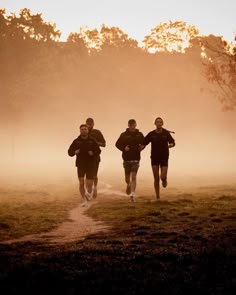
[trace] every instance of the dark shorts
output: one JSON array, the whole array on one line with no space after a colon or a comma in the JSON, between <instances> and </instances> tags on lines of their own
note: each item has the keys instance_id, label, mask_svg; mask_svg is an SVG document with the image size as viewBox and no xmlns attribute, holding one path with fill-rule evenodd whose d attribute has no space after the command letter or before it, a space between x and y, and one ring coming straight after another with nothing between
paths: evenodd
<instances>
[{"instance_id":1,"label":"dark shorts","mask_svg":"<svg viewBox=\"0 0 236 295\"><path fill-rule=\"evenodd\" d=\"M124 160L123 165L125 172L125 174L130 174L132 172L136 172L136 174L139 168L139 162L138 160L136 161L125 161Z\"/></svg>"},{"instance_id":2,"label":"dark shorts","mask_svg":"<svg viewBox=\"0 0 236 295\"><path fill-rule=\"evenodd\" d=\"M164 159L161 158L157 159L159 158L154 159L156 158L151 158L151 165L153 166L168 167L168 159L164 158L166 159L162 158Z\"/></svg>"},{"instance_id":3,"label":"dark shorts","mask_svg":"<svg viewBox=\"0 0 236 295\"><path fill-rule=\"evenodd\" d=\"M94 164L94 177L97 177L99 165L100 164L100 160L96 160Z\"/></svg>"},{"instance_id":4,"label":"dark shorts","mask_svg":"<svg viewBox=\"0 0 236 295\"><path fill-rule=\"evenodd\" d=\"M94 162L90 162L88 163L79 163L77 167L77 174L79 178L84 178L82 177L86 176L86 179L93 179L94 177L95 164Z\"/></svg>"}]
</instances>

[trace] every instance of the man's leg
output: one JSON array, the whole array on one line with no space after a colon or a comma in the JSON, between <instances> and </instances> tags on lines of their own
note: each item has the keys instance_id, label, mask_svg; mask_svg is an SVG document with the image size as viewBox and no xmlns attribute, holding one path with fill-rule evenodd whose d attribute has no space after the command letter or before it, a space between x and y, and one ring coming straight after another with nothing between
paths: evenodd
<instances>
[{"instance_id":1,"label":"man's leg","mask_svg":"<svg viewBox=\"0 0 236 295\"><path fill-rule=\"evenodd\" d=\"M86 206L87 205L87 201L85 197L85 192L86 194L85 188L85 184L84 180L85 172L83 165L79 165L81 166L77 167L77 173L79 181L79 188L82 199L82 206Z\"/></svg>"},{"instance_id":2,"label":"man's leg","mask_svg":"<svg viewBox=\"0 0 236 295\"><path fill-rule=\"evenodd\" d=\"M137 173L136 171L132 171L131 174L131 182L130 186L131 190L130 199L133 203L134 201L135 196L136 182L136 177Z\"/></svg>"},{"instance_id":3,"label":"man's leg","mask_svg":"<svg viewBox=\"0 0 236 295\"><path fill-rule=\"evenodd\" d=\"M129 173L125 173L125 181L127 185L126 190L126 194L129 195L130 195L131 191L131 185L130 180L131 176L130 178L131 174Z\"/></svg>"},{"instance_id":4,"label":"man's leg","mask_svg":"<svg viewBox=\"0 0 236 295\"><path fill-rule=\"evenodd\" d=\"M80 177L79 177L79 187L80 193L82 197L83 200L85 195L84 178Z\"/></svg>"},{"instance_id":5,"label":"man's leg","mask_svg":"<svg viewBox=\"0 0 236 295\"><path fill-rule=\"evenodd\" d=\"M87 206L86 192L85 189L84 177L79 177L79 185L81 186L79 186L81 197L82 195L82 206Z\"/></svg>"},{"instance_id":6,"label":"man's leg","mask_svg":"<svg viewBox=\"0 0 236 295\"><path fill-rule=\"evenodd\" d=\"M131 191L130 181L131 175L131 171L130 166L128 162L124 161L123 164L125 175L125 181L127 185L126 190L126 194L129 195L130 195Z\"/></svg>"},{"instance_id":7,"label":"man's leg","mask_svg":"<svg viewBox=\"0 0 236 295\"><path fill-rule=\"evenodd\" d=\"M95 163L94 170L93 187L93 198L95 199L97 196L97 192L98 178L97 173L98 175L98 170L100 161L96 161Z\"/></svg>"},{"instance_id":8,"label":"man's leg","mask_svg":"<svg viewBox=\"0 0 236 295\"><path fill-rule=\"evenodd\" d=\"M92 199L92 193L94 180L95 162L92 161L87 163L85 168L86 180L86 190L85 197L86 197L88 201Z\"/></svg>"},{"instance_id":9,"label":"man's leg","mask_svg":"<svg viewBox=\"0 0 236 295\"><path fill-rule=\"evenodd\" d=\"M87 200L91 200L91 197L93 185L93 178L86 178L86 191L87 189L86 194L86 196Z\"/></svg>"},{"instance_id":10,"label":"man's leg","mask_svg":"<svg viewBox=\"0 0 236 295\"><path fill-rule=\"evenodd\" d=\"M97 189L98 180L98 176L94 176L93 183L93 187Z\"/></svg>"},{"instance_id":11,"label":"man's leg","mask_svg":"<svg viewBox=\"0 0 236 295\"><path fill-rule=\"evenodd\" d=\"M159 177L159 165L153 165L152 167L154 179L154 186L156 194L156 198L159 199L160 199L160 192Z\"/></svg>"},{"instance_id":12,"label":"man's leg","mask_svg":"<svg viewBox=\"0 0 236 295\"><path fill-rule=\"evenodd\" d=\"M97 187L98 183L98 177L96 176L94 176L93 183L93 187Z\"/></svg>"},{"instance_id":13,"label":"man's leg","mask_svg":"<svg viewBox=\"0 0 236 295\"><path fill-rule=\"evenodd\" d=\"M131 174L131 193L135 193L136 185L136 181L137 171L132 171Z\"/></svg>"},{"instance_id":14,"label":"man's leg","mask_svg":"<svg viewBox=\"0 0 236 295\"><path fill-rule=\"evenodd\" d=\"M167 187L167 178L168 166L161 166L161 177L162 185L164 188Z\"/></svg>"},{"instance_id":15,"label":"man's leg","mask_svg":"<svg viewBox=\"0 0 236 295\"><path fill-rule=\"evenodd\" d=\"M131 201L134 201L135 195L136 186L137 180L137 174L139 167L139 162L136 163L132 165L131 174Z\"/></svg>"}]
</instances>

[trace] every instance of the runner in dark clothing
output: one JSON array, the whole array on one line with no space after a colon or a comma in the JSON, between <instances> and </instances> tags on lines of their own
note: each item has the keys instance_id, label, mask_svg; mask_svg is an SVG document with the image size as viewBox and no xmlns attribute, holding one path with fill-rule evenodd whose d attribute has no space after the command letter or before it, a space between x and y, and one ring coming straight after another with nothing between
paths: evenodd
<instances>
[{"instance_id":1,"label":"runner in dark clothing","mask_svg":"<svg viewBox=\"0 0 236 295\"><path fill-rule=\"evenodd\" d=\"M136 178L139 166L140 158L140 152L139 148L143 141L144 137L142 133L136 128L136 122L133 118L128 121L128 127L125 132L121 133L118 139L115 144L118 149L122 151L123 164L125 175L125 180L127 185L126 192L130 197L130 201L134 201L135 196L136 182Z\"/></svg>"},{"instance_id":2,"label":"runner in dark clothing","mask_svg":"<svg viewBox=\"0 0 236 295\"><path fill-rule=\"evenodd\" d=\"M87 118L86 121L86 125L88 126L89 130L89 134L97 143L100 147L104 147L106 146L106 142L102 133L100 130L92 128L94 127L94 120L91 118ZM97 196L98 175L98 173L99 166L101 159L100 155L99 153L96 157L93 181L93 198L96 198Z\"/></svg>"},{"instance_id":3,"label":"runner in dark clothing","mask_svg":"<svg viewBox=\"0 0 236 295\"><path fill-rule=\"evenodd\" d=\"M158 117L155 121L156 129L148 133L145 137L140 150L144 149L146 145L148 145L151 141L151 163L153 172L154 180L154 185L156 193L156 198L159 199L160 197L160 190L159 179L161 178L163 188L167 186L167 176L168 166L169 152L169 148L174 147L175 145L175 141L168 130L162 128L163 124L163 120ZM159 178L159 168L161 172L161 176Z\"/></svg>"},{"instance_id":4,"label":"runner in dark clothing","mask_svg":"<svg viewBox=\"0 0 236 295\"><path fill-rule=\"evenodd\" d=\"M87 200L91 200L92 187L93 183L94 171L96 163L96 159L99 155L101 151L96 141L88 135L89 131L88 132L88 127L85 123L80 126L80 135L73 141L68 150L68 155L72 157L76 155L76 161L75 165L77 166L77 172L80 185L80 191L83 201L82 206L87 206Z\"/></svg>"}]
</instances>

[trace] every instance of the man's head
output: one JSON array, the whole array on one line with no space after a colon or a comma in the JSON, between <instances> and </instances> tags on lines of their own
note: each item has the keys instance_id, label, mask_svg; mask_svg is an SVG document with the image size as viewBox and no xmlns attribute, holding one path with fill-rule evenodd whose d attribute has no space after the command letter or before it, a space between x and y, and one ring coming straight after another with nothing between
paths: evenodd
<instances>
[{"instance_id":1,"label":"man's head","mask_svg":"<svg viewBox=\"0 0 236 295\"><path fill-rule=\"evenodd\" d=\"M89 129L88 131L88 126L86 124L82 124L81 126L80 124L80 134L82 137L86 137L88 135Z\"/></svg>"},{"instance_id":2,"label":"man's head","mask_svg":"<svg viewBox=\"0 0 236 295\"><path fill-rule=\"evenodd\" d=\"M94 126L94 122L93 118L87 118L86 121L86 125L87 125L89 130L92 130Z\"/></svg>"},{"instance_id":3,"label":"man's head","mask_svg":"<svg viewBox=\"0 0 236 295\"><path fill-rule=\"evenodd\" d=\"M128 127L130 131L135 131L137 125L135 120L134 119L130 119L128 122Z\"/></svg>"},{"instance_id":4,"label":"man's head","mask_svg":"<svg viewBox=\"0 0 236 295\"><path fill-rule=\"evenodd\" d=\"M155 123L153 124L155 124L157 129L163 128L162 127L164 123L162 118L158 117L155 119Z\"/></svg>"}]
</instances>

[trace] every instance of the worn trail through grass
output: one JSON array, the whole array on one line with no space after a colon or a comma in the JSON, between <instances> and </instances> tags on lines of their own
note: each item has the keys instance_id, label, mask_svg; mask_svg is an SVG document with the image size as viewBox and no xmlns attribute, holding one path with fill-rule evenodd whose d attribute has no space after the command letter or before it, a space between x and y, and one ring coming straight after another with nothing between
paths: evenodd
<instances>
[{"instance_id":1,"label":"worn trail through grass","mask_svg":"<svg viewBox=\"0 0 236 295\"><path fill-rule=\"evenodd\" d=\"M26 235L22 237L13 239L8 239L0 243L5 244L10 244L24 242L42 242L52 244L70 243L79 240L84 239L87 235L104 231L108 230L108 226L104 222L96 221L92 218L86 215L86 210L95 204L99 202L99 200L93 200L88 203L88 208L81 207L80 203L74 208L70 211L68 219L52 230L48 232L42 232L42 233ZM118 190L113 190L111 185L104 183L102 187L99 192L99 198L107 200L118 199L127 195Z\"/></svg>"}]
</instances>

